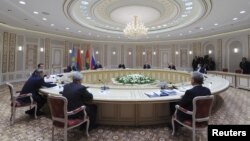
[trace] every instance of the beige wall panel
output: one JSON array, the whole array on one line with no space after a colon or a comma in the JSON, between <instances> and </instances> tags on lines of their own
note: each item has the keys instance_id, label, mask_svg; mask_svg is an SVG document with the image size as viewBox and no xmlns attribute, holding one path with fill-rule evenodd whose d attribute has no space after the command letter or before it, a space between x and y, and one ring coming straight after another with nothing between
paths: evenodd
<instances>
[{"instance_id":1,"label":"beige wall panel","mask_svg":"<svg viewBox=\"0 0 250 141\"><path fill-rule=\"evenodd\" d=\"M3 41L3 52L2 67L2 73L6 73L7 72L8 64L8 52L9 48L8 44L9 40L9 33L8 32L4 32Z\"/></svg>"},{"instance_id":2,"label":"beige wall panel","mask_svg":"<svg viewBox=\"0 0 250 141\"><path fill-rule=\"evenodd\" d=\"M9 44L9 66L8 71L10 72L14 72L15 70L15 63L16 49L16 34L11 33L10 35Z\"/></svg>"},{"instance_id":3,"label":"beige wall panel","mask_svg":"<svg viewBox=\"0 0 250 141\"><path fill-rule=\"evenodd\" d=\"M36 68L37 66L37 45L28 45L30 44L26 45L26 67L25 65L26 70L32 70Z\"/></svg>"}]
</instances>

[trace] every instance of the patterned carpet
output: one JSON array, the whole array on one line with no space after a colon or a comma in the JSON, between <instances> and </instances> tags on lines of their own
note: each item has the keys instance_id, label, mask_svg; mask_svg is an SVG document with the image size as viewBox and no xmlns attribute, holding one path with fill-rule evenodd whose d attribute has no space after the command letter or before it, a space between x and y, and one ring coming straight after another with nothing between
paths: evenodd
<instances>
[{"instance_id":1,"label":"patterned carpet","mask_svg":"<svg viewBox=\"0 0 250 141\"><path fill-rule=\"evenodd\" d=\"M80 141L84 140L95 141L191 141L191 131L184 128L182 128L177 132L175 136L171 136L171 130L165 125L156 125L154 126L131 127L123 126L99 126L95 129L90 132L90 137L86 138L85 132L75 129L69 130L68 135L68 141ZM36 120L24 114L25 108L17 110L17 114L15 124L11 126L9 121L10 115L10 97L8 89L4 86L0 86L0 111L1 115L0 122L0 141L51 141L51 119L48 117L41 116ZM222 93L217 96L217 102L212 115L210 122L212 124L250 124L250 92L245 90L237 89L233 88L229 88L226 92ZM63 140L63 134L62 130L57 129L55 133L55 140ZM201 132L196 138L202 141L206 141L207 139L206 132ZM18 83L14 85L17 89L22 87L22 83Z\"/></svg>"}]
</instances>

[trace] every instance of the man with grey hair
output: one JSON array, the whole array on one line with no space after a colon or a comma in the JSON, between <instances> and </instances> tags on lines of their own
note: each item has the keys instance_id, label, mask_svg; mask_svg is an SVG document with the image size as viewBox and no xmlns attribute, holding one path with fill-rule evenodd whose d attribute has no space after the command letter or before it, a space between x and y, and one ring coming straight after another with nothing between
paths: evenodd
<instances>
[{"instance_id":1,"label":"man with grey hair","mask_svg":"<svg viewBox=\"0 0 250 141\"><path fill-rule=\"evenodd\" d=\"M79 72L74 72L72 77L73 81L74 82L65 85L64 88L62 95L67 98L68 102L68 111L71 111L76 109L83 105L87 106L86 107L86 111L90 119L90 125L89 130L93 129L96 125L95 124L97 108L97 106L91 103L93 99L93 95L87 90L87 87L86 87L81 84L83 77L81 73ZM77 113L79 114L69 116L69 118L77 118L82 117L84 116L83 112Z\"/></svg>"},{"instance_id":2,"label":"man with grey hair","mask_svg":"<svg viewBox=\"0 0 250 141\"><path fill-rule=\"evenodd\" d=\"M211 94L210 90L206 87L204 87L202 86L204 79L203 74L195 71L195 72L192 73L191 78L191 85L194 87L186 91L184 95L181 99L177 104L186 109L190 111L193 111L193 103L192 103L194 98L198 96L202 96L211 95ZM182 112L178 112L177 114L177 118L181 121L190 120L192 119L192 116L190 115L188 115ZM173 116L175 109L175 107L176 103L170 103L170 111ZM175 122L176 126L176 127L180 126L179 124ZM171 125L170 127L172 127Z\"/></svg>"}]
</instances>

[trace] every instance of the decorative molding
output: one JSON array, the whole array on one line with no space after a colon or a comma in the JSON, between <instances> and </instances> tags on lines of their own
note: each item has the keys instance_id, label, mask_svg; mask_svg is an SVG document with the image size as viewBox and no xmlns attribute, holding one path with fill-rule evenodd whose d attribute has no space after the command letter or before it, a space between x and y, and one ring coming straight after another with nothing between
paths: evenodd
<instances>
[{"instance_id":1,"label":"decorative molding","mask_svg":"<svg viewBox=\"0 0 250 141\"><path fill-rule=\"evenodd\" d=\"M37 67L37 45L29 44L27 44L26 47L26 64L25 62L26 66L26 70L31 70Z\"/></svg>"},{"instance_id":2,"label":"decorative molding","mask_svg":"<svg viewBox=\"0 0 250 141\"><path fill-rule=\"evenodd\" d=\"M69 50L69 43L70 42L66 41L64 43L64 62L63 66L66 67L69 63L69 52L68 54Z\"/></svg>"},{"instance_id":3,"label":"decorative molding","mask_svg":"<svg viewBox=\"0 0 250 141\"><path fill-rule=\"evenodd\" d=\"M218 39L217 42L216 53L217 51L217 57L215 61L217 62L216 65L216 69L218 70L222 70L222 39Z\"/></svg>"},{"instance_id":4,"label":"decorative molding","mask_svg":"<svg viewBox=\"0 0 250 141\"><path fill-rule=\"evenodd\" d=\"M9 44L9 67L8 65L9 69L8 67L9 72L14 72L15 70L15 55L16 41L16 34L10 33Z\"/></svg>"},{"instance_id":5,"label":"decorative molding","mask_svg":"<svg viewBox=\"0 0 250 141\"><path fill-rule=\"evenodd\" d=\"M45 40L45 69L49 69L49 65L51 64L49 64L50 60L50 54L49 56L50 52L50 40L51 39L47 38Z\"/></svg>"},{"instance_id":6,"label":"decorative molding","mask_svg":"<svg viewBox=\"0 0 250 141\"><path fill-rule=\"evenodd\" d=\"M8 48L9 34L8 32L4 32L3 41L3 53L2 68L2 73L6 73L7 72L8 64Z\"/></svg>"}]
</instances>

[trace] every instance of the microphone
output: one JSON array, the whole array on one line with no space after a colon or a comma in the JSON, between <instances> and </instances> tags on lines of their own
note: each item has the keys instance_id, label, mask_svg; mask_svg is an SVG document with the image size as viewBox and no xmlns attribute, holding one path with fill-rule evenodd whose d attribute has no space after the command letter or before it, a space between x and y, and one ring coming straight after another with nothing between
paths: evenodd
<instances>
[{"instance_id":1,"label":"microphone","mask_svg":"<svg viewBox=\"0 0 250 141\"><path fill-rule=\"evenodd\" d=\"M99 79L99 83L100 81L103 85L101 88L101 90L106 90L110 88L107 86L105 86L105 82Z\"/></svg>"}]
</instances>

